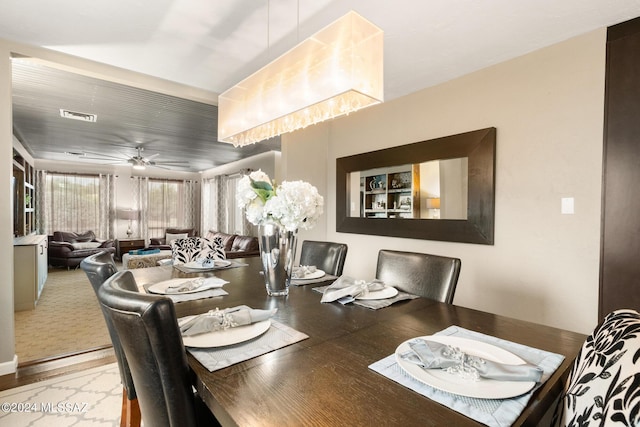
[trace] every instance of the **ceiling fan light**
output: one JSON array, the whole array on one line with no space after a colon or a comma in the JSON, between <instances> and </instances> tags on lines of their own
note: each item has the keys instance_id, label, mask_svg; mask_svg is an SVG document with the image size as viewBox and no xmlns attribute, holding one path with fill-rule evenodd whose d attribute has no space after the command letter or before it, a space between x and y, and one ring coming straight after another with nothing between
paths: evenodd
<instances>
[{"instance_id":1,"label":"ceiling fan light","mask_svg":"<svg viewBox=\"0 0 640 427\"><path fill-rule=\"evenodd\" d=\"M133 169L140 170L144 170L146 169L145 165L138 163L133 165Z\"/></svg>"},{"instance_id":2,"label":"ceiling fan light","mask_svg":"<svg viewBox=\"0 0 640 427\"><path fill-rule=\"evenodd\" d=\"M218 97L218 140L240 146L252 144L285 133L356 111L362 108L383 102L383 31L355 12L351 11L222 94Z\"/></svg>"}]
</instances>

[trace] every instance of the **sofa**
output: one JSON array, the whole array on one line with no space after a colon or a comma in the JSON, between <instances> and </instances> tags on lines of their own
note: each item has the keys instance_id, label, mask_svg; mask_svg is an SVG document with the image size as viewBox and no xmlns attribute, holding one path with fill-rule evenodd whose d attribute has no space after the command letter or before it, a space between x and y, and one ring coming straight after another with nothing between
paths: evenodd
<instances>
[{"instance_id":1,"label":"sofa","mask_svg":"<svg viewBox=\"0 0 640 427\"><path fill-rule=\"evenodd\" d=\"M89 256L100 252L105 251L115 254L116 248L114 240L101 240L97 239L93 231L89 231L82 233L59 231L55 231L53 234L48 236L48 261L50 266L73 268L77 267L83 259Z\"/></svg>"},{"instance_id":2,"label":"sofa","mask_svg":"<svg viewBox=\"0 0 640 427\"><path fill-rule=\"evenodd\" d=\"M260 256L258 237L224 233L212 230L209 230L204 237L211 241L218 236L222 240L227 260L228 259Z\"/></svg>"},{"instance_id":3,"label":"sofa","mask_svg":"<svg viewBox=\"0 0 640 427\"><path fill-rule=\"evenodd\" d=\"M190 237L197 237L197 230L193 228L167 228L165 231L165 235L161 237L150 238L150 242L147 248L151 249L170 250L171 248L170 243L172 242L166 240L168 234L171 240L171 236Z\"/></svg>"}]
</instances>

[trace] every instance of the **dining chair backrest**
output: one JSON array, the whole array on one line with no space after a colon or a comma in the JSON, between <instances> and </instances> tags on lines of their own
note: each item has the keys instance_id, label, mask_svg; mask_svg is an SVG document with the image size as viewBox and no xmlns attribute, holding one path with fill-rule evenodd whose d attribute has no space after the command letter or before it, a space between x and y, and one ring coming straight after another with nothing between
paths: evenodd
<instances>
[{"instance_id":1,"label":"dining chair backrest","mask_svg":"<svg viewBox=\"0 0 640 427\"><path fill-rule=\"evenodd\" d=\"M585 341L574 362L554 417L553 425L558 426L590 425L605 426L640 426L640 315L636 310L623 309L610 312Z\"/></svg>"},{"instance_id":2,"label":"dining chair backrest","mask_svg":"<svg viewBox=\"0 0 640 427\"><path fill-rule=\"evenodd\" d=\"M174 265L186 263L202 258L215 259L226 259L223 244L221 238L217 237L212 241L201 237L188 237L186 238L178 239L171 241L172 259Z\"/></svg>"},{"instance_id":3,"label":"dining chair backrest","mask_svg":"<svg viewBox=\"0 0 640 427\"><path fill-rule=\"evenodd\" d=\"M90 256L81 261L80 266L87 276L97 297L99 288L103 285L106 280L115 274L118 270L111 253L104 251ZM106 325L112 342L121 377L121 381L126 393L128 399L132 400L136 398L136 392L127 361L125 356L116 331L106 310L101 306Z\"/></svg>"},{"instance_id":4,"label":"dining chair backrest","mask_svg":"<svg viewBox=\"0 0 640 427\"><path fill-rule=\"evenodd\" d=\"M346 244L331 242L306 240L302 242L300 260L300 265L313 265L329 274L336 276L342 275L343 270L348 248Z\"/></svg>"},{"instance_id":5,"label":"dining chair backrest","mask_svg":"<svg viewBox=\"0 0 640 427\"><path fill-rule=\"evenodd\" d=\"M125 270L112 275L99 289L98 296L100 302L108 314L119 336L136 388L143 421L145 425L157 427L173 426L196 426L196 417L195 404L185 350L178 326L173 302L169 298L140 293L134 277L130 271Z\"/></svg>"},{"instance_id":6,"label":"dining chair backrest","mask_svg":"<svg viewBox=\"0 0 640 427\"><path fill-rule=\"evenodd\" d=\"M379 250L376 273L376 278L388 285L393 286L400 290L423 297L451 304L453 300L461 267L461 259L421 253L386 250Z\"/></svg>"}]
</instances>

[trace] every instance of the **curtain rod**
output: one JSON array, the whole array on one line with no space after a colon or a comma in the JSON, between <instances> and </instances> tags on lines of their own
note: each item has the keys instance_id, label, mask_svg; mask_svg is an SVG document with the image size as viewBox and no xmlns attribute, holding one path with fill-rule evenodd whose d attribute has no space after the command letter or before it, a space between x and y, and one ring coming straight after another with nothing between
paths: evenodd
<instances>
[{"instance_id":1,"label":"curtain rod","mask_svg":"<svg viewBox=\"0 0 640 427\"><path fill-rule=\"evenodd\" d=\"M45 172L49 174L66 175L78 176L91 177L107 176L111 174L98 173L100 174L83 173L75 172L67 172L53 171L41 169L40 169L36 171ZM117 175L111 175L117 178L119 176Z\"/></svg>"},{"instance_id":2,"label":"curtain rod","mask_svg":"<svg viewBox=\"0 0 640 427\"><path fill-rule=\"evenodd\" d=\"M137 176L131 176L130 179L142 178L146 178L150 181L169 182L186 182L184 181L198 183L198 180L189 180L170 178L156 178Z\"/></svg>"}]
</instances>

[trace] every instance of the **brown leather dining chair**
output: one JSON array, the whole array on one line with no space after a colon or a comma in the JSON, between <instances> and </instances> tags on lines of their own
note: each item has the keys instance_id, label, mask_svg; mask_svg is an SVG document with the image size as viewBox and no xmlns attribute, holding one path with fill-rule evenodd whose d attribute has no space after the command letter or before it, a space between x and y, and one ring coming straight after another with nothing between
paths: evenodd
<instances>
[{"instance_id":1,"label":"brown leather dining chair","mask_svg":"<svg viewBox=\"0 0 640 427\"><path fill-rule=\"evenodd\" d=\"M121 419L120 427L139 427L141 423L141 416L135 389L127 361L115 329L105 309L101 307L113 346L120 373L123 389ZM80 268L85 272L92 286L97 298L98 294L98 290L106 280L118 271L111 252L103 251L83 259L80 264Z\"/></svg>"},{"instance_id":2,"label":"brown leather dining chair","mask_svg":"<svg viewBox=\"0 0 640 427\"><path fill-rule=\"evenodd\" d=\"M400 290L434 300L451 304L453 300L461 267L461 259L421 253L387 250L380 250L378 255L376 277L388 285L393 286Z\"/></svg>"},{"instance_id":3,"label":"brown leather dining chair","mask_svg":"<svg viewBox=\"0 0 640 427\"><path fill-rule=\"evenodd\" d=\"M115 274L105 281L98 291L98 298L114 326L121 343L134 382L144 425L156 427L178 427L215 426L220 425L213 415L194 392L191 383L191 375L172 300L165 297L140 293L134 277L130 271L125 270Z\"/></svg>"},{"instance_id":4,"label":"brown leather dining chair","mask_svg":"<svg viewBox=\"0 0 640 427\"><path fill-rule=\"evenodd\" d=\"M331 275L338 276L342 275L343 270L348 248L346 244L330 242L306 240L302 242L300 260L300 265L313 265L322 270L326 273Z\"/></svg>"}]
</instances>

